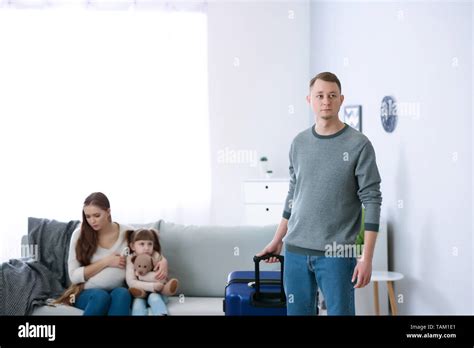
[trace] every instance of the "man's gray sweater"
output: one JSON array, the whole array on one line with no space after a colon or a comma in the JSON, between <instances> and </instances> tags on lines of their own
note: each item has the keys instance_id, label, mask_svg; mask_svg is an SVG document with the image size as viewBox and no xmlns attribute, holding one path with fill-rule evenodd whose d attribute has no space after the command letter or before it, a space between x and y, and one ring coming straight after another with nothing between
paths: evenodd
<instances>
[{"instance_id":1,"label":"man's gray sweater","mask_svg":"<svg viewBox=\"0 0 474 348\"><path fill-rule=\"evenodd\" d=\"M366 136L345 124L344 128L336 133L328 136L323 136L316 133L314 126L298 134L292 142L289 156L290 164L290 185L284 208L283 217L289 220L287 233L284 239L287 250L301 253L318 255L334 242L345 245L354 244L361 225L362 203L365 209L365 230L378 232L382 198L380 190L381 180L376 163L375 153L372 144Z\"/></svg>"}]
</instances>

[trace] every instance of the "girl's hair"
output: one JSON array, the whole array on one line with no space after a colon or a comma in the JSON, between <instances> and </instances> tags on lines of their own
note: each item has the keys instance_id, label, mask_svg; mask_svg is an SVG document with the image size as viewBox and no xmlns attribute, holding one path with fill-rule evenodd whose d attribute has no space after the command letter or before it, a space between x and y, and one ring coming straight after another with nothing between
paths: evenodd
<instances>
[{"instance_id":1,"label":"girl's hair","mask_svg":"<svg viewBox=\"0 0 474 348\"><path fill-rule=\"evenodd\" d=\"M97 232L93 229L87 221L83 208L82 213L82 219L81 232L76 245L76 255L77 259L82 266L87 266L91 263L91 259L93 255L96 251L98 244L98 236ZM91 205L93 205L105 211L106 211L110 208L110 204L108 199L105 194L98 192L94 192L87 197L84 202L84 207ZM109 216L109 222L111 222L111 218Z\"/></svg>"},{"instance_id":2,"label":"girl's hair","mask_svg":"<svg viewBox=\"0 0 474 348\"><path fill-rule=\"evenodd\" d=\"M149 240L153 241L153 247L156 252L161 253L161 247L158 236L159 232L157 230L153 229L138 229L136 230L130 230L126 231L126 237L128 245L131 249L131 244L137 241L144 240Z\"/></svg>"}]
</instances>

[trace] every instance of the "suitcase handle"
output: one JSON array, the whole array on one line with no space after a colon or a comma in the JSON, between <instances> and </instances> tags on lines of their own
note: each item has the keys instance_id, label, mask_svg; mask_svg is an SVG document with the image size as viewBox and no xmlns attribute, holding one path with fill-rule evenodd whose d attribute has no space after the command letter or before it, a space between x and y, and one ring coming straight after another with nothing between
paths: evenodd
<instances>
[{"instance_id":1,"label":"suitcase handle","mask_svg":"<svg viewBox=\"0 0 474 348\"><path fill-rule=\"evenodd\" d=\"M264 299L263 293L260 292L260 284L261 286L259 263L264 260L274 257L278 259L281 265L281 274L280 285L281 289L280 296L280 302L286 302L286 297L284 291L283 283L284 265L284 257L281 255L273 254L269 253L271 254L267 254L260 256L254 256L253 260L255 264L255 300L259 301L263 301Z\"/></svg>"},{"instance_id":2,"label":"suitcase handle","mask_svg":"<svg viewBox=\"0 0 474 348\"><path fill-rule=\"evenodd\" d=\"M255 261L253 262L258 262L269 259L269 258L274 257L278 259L280 263L284 264L283 263L284 258L282 255L269 253L261 256L254 256L253 260Z\"/></svg>"}]
</instances>

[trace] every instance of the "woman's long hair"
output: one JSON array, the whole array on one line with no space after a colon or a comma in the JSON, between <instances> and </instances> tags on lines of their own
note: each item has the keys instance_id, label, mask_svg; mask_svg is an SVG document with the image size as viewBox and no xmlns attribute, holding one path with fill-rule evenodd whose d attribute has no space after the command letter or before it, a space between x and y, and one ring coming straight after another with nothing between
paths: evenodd
<instances>
[{"instance_id":1,"label":"woman's long hair","mask_svg":"<svg viewBox=\"0 0 474 348\"><path fill-rule=\"evenodd\" d=\"M77 259L82 266L86 266L90 264L92 256L96 252L98 244L98 235L96 231L91 227L87 220L83 208L82 213L82 218L81 231L80 236L77 242L75 251ZM88 196L84 202L84 207L91 205L93 205L105 211L110 210L110 204L108 199L103 193L99 192L94 192ZM111 217L108 221L111 222Z\"/></svg>"},{"instance_id":2,"label":"woman's long hair","mask_svg":"<svg viewBox=\"0 0 474 348\"><path fill-rule=\"evenodd\" d=\"M82 214L81 232L77 242L75 250L77 259L82 266L90 265L92 256L96 252L98 244L98 234L90 225L87 220L84 211L84 207L91 205L93 205L105 211L107 211L110 207L109 201L105 194L98 192L94 192L85 199ZM54 303L72 305L79 294L84 288L84 283L79 284L72 284L59 298L54 301ZM109 220L111 223L111 219L109 216Z\"/></svg>"},{"instance_id":3,"label":"woman's long hair","mask_svg":"<svg viewBox=\"0 0 474 348\"><path fill-rule=\"evenodd\" d=\"M84 288L84 283L79 283L81 284L71 284L68 289L66 289L64 293L58 298L53 301L53 304L60 304L71 305L73 306L77 298L80 293Z\"/></svg>"}]
</instances>

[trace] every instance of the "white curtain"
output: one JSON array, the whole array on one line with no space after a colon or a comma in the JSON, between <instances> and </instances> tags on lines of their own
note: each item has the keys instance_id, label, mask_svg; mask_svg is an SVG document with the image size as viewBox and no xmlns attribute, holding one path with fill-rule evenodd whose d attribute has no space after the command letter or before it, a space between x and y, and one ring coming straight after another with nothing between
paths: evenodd
<instances>
[{"instance_id":1,"label":"white curtain","mask_svg":"<svg viewBox=\"0 0 474 348\"><path fill-rule=\"evenodd\" d=\"M124 223L152 222L159 219L188 224L209 223L210 189L210 169L207 70L207 20L205 11L145 10L136 6L118 10L95 10L90 1L83 7L53 6L30 8L24 5L15 7L10 4L0 8L0 165L0 211L3 228L0 235L0 256L2 260L20 255L20 236L27 233L27 217L32 216L67 221L81 218L82 202L92 192L101 191L110 198L113 220Z\"/></svg>"}]
</instances>

